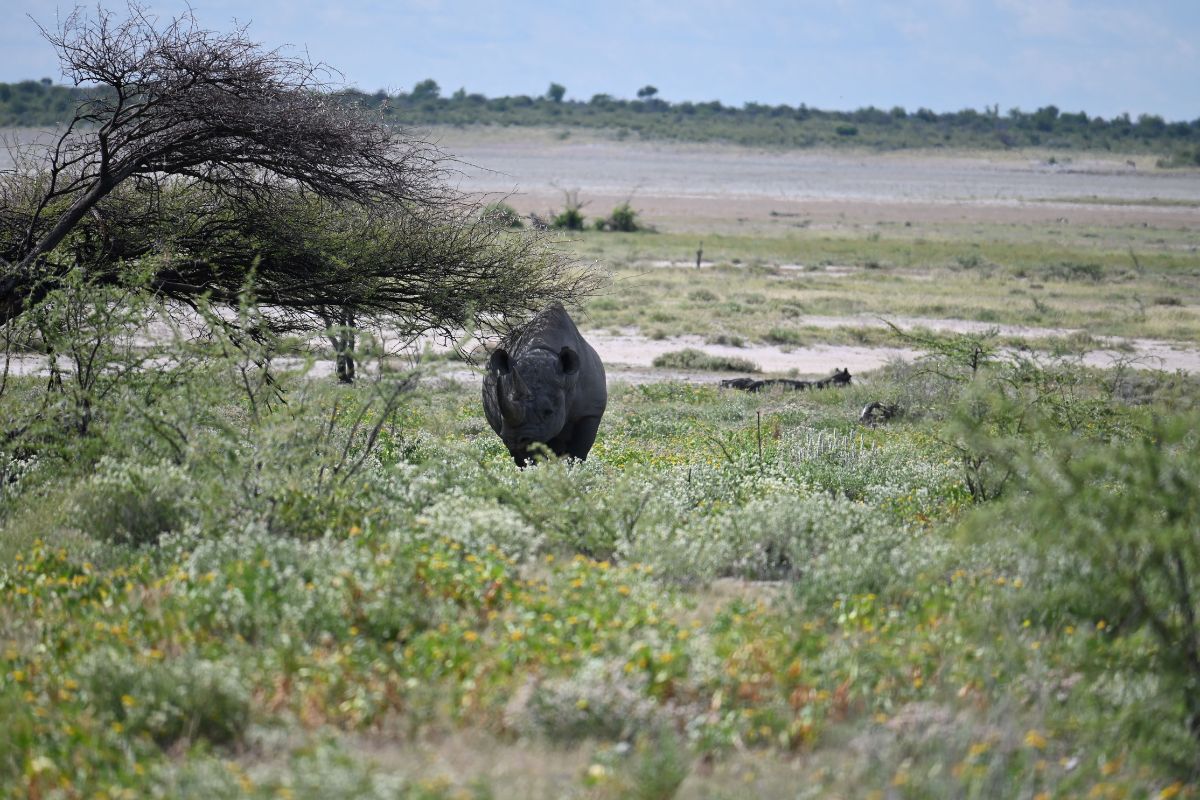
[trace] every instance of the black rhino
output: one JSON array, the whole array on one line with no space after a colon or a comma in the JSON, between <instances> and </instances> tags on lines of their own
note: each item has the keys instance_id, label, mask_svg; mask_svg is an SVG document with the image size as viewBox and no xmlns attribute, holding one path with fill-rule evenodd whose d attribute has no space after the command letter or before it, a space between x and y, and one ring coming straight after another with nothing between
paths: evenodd
<instances>
[{"instance_id":1,"label":"black rhino","mask_svg":"<svg viewBox=\"0 0 1200 800\"><path fill-rule=\"evenodd\" d=\"M517 464L523 466L532 461L531 445L542 443L558 456L567 455L585 459L594 442L607 399L605 370L597 353L583 338L564 308L556 303L543 310L520 329L514 332L491 354L483 383L482 397L486 417L493 430L499 435Z\"/></svg>"}]
</instances>

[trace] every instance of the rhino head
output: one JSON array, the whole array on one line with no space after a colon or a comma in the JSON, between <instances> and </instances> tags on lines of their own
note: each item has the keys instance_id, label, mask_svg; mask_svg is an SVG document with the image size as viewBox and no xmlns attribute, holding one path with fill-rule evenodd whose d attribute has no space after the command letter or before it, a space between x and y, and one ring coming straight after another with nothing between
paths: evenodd
<instances>
[{"instance_id":1,"label":"rhino head","mask_svg":"<svg viewBox=\"0 0 1200 800\"><path fill-rule=\"evenodd\" d=\"M488 368L496 377L497 400L502 420L501 437L513 452L527 453L533 443L549 443L561 433L566 422L568 407L580 370L580 358L574 349L566 345L557 353L544 348L536 348L525 352L516 360L503 348L496 349L489 358Z\"/></svg>"}]
</instances>

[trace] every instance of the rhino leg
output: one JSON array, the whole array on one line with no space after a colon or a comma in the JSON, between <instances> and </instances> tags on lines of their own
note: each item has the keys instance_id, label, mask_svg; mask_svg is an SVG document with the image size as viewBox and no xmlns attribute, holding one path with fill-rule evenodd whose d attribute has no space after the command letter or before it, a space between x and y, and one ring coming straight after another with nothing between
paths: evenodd
<instances>
[{"instance_id":1,"label":"rhino leg","mask_svg":"<svg viewBox=\"0 0 1200 800\"><path fill-rule=\"evenodd\" d=\"M595 441L601 420L601 416L587 416L576 421L571 435L567 443L566 453L581 460L585 460Z\"/></svg>"}]
</instances>

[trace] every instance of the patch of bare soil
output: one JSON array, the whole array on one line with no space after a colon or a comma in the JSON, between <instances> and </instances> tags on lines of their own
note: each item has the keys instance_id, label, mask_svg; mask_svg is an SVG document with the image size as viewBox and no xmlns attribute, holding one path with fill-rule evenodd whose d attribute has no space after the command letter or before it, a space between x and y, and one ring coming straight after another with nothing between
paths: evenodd
<instances>
[{"instance_id":1,"label":"patch of bare soil","mask_svg":"<svg viewBox=\"0 0 1200 800\"><path fill-rule=\"evenodd\" d=\"M866 347L839 345L816 345L786 349L768 345L751 345L740 347L706 344L701 336L687 336L653 339L634 333L586 332L585 336L597 351L606 365L623 365L636 368L651 367L655 358L663 354L688 348L700 349L711 355L751 360L765 372L788 372L794 370L797 374L823 376L836 368L847 367L853 372L875 369L894 359L912 359L918 351L900 348Z\"/></svg>"},{"instance_id":2,"label":"patch of bare soil","mask_svg":"<svg viewBox=\"0 0 1200 800\"><path fill-rule=\"evenodd\" d=\"M919 350L907 348L867 347L844 344L821 344L786 349L767 344L754 344L743 347L705 343L699 336L684 336L661 339L647 338L634 332L608 333L592 331L585 334L611 373L621 366L633 368L631 374L640 375L659 355L686 348L699 348L710 354L749 360L761 367L763 372L795 372L801 375L823 375L843 366L856 374L879 368L894 360L911 361L920 355ZM1154 339L1127 339L1112 336L1096 338L1102 347L1084 355L1086 366L1111 367L1120 363L1142 369L1164 369L1168 371L1200 372L1200 350ZM888 319L902 330L920 329L964 333L998 329L1001 335L1034 338L1068 336L1080 331L1016 325L993 325L965 319L930 319L914 317ZM877 317L805 317L798 320L800 324L822 327L882 327L887 324Z\"/></svg>"},{"instance_id":3,"label":"patch of bare soil","mask_svg":"<svg viewBox=\"0 0 1200 800\"><path fill-rule=\"evenodd\" d=\"M1109 225L1144 224L1165 227L1200 228L1200 217L1193 208L1152 204L1158 201L1200 201L1200 172L1155 170L1145 157L1131 166L1125 157L1086 156L1068 165L1053 164L1035 154L832 151L768 151L732 146L612 141L584 135L558 139L544 132L527 132L521 138L478 131L438 131L440 145L463 161L458 185L469 191L508 195L508 202L523 213L561 207L565 190L576 190L597 214L629 199L651 221L683 230L738 219L790 224L800 217L808 224L975 222Z\"/></svg>"},{"instance_id":4,"label":"patch of bare soil","mask_svg":"<svg viewBox=\"0 0 1200 800\"><path fill-rule=\"evenodd\" d=\"M819 344L790 348L767 345L732 346L708 344L699 335L653 339L631 330L619 333L588 331L584 334L603 360L609 382L640 384L668 381L691 383L714 383L733 374L658 368L653 366L654 359L664 354L688 348L700 349L712 355L750 360L766 373L786 373L809 377L824 377L837 368L847 368L855 377L896 360L912 361L921 355L915 348ZM1082 360L1085 365L1104 368L1120 364L1140 369L1200 373L1200 349L1159 340L1096 337L1103 347L1084 354ZM1078 330L995 325L967 320L920 318L888 318L902 330L921 328L933 331L982 332L995 328L1002 334L1032 338L1070 335ZM278 369L302 372L311 379L332 379L335 370L333 359L280 358L274 362ZM878 317L821 317L801 317L801 323L818 327L881 327L886 324ZM470 382L479 380L482 372L457 362L442 362L430 372L436 378ZM48 374L48 363L42 355L14 356L9 365L10 374ZM368 364L361 369L366 376L375 372Z\"/></svg>"}]
</instances>

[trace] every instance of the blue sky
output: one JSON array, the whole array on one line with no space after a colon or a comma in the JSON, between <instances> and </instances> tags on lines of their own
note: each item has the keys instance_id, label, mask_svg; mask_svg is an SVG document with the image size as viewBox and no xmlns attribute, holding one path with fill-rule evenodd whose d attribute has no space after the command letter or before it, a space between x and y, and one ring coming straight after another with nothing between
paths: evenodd
<instances>
[{"instance_id":1,"label":"blue sky","mask_svg":"<svg viewBox=\"0 0 1200 800\"><path fill-rule=\"evenodd\" d=\"M347 83L368 91L408 89L419 80L432 76L447 94L461 87L488 95L544 93L551 80L567 86L567 98L587 99L597 92L632 98L639 87L652 83L667 100L781 103L845 110L869 105L945 111L991 106L1032 110L1047 104L1096 115L1155 113L1174 121L1200 119L1200 0L715 0L607 0L573 3L540 3L529 0L346 0L342 3L297 0L192 0L191 5L203 26L223 30L235 20L250 23L251 36L271 46L289 45L341 70ZM53 24L56 14L73 6L48 0L0 0L0 81L59 76L56 58L25 15ZM149 0L144 4L163 16L185 7L179 0Z\"/></svg>"}]
</instances>

